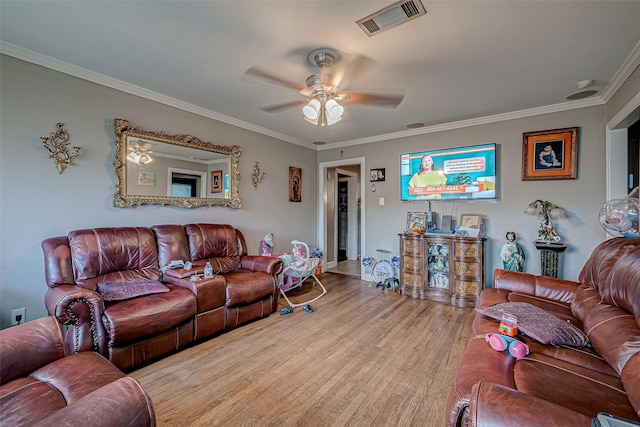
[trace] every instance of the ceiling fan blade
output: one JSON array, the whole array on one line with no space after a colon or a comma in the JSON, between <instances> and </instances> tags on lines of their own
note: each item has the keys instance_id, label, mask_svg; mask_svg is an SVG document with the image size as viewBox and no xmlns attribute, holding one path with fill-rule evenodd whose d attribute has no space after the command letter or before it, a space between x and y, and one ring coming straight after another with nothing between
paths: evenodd
<instances>
[{"instance_id":1,"label":"ceiling fan blade","mask_svg":"<svg viewBox=\"0 0 640 427\"><path fill-rule=\"evenodd\" d=\"M333 70L330 71L333 76L332 83L337 87L347 88L354 84L355 81L375 66L376 61L373 60L365 56L357 54L352 54L351 57L345 58L342 62L335 65Z\"/></svg>"},{"instance_id":2,"label":"ceiling fan blade","mask_svg":"<svg viewBox=\"0 0 640 427\"><path fill-rule=\"evenodd\" d=\"M293 89L297 91L304 89L304 86L285 80L257 67L251 67L245 72L245 76L248 76L263 80L276 85Z\"/></svg>"},{"instance_id":3,"label":"ceiling fan blade","mask_svg":"<svg viewBox=\"0 0 640 427\"><path fill-rule=\"evenodd\" d=\"M304 100L298 100L296 101L291 101L283 103L271 105L271 106L260 107L260 110L270 113L278 112L299 106L303 105L307 102Z\"/></svg>"},{"instance_id":4,"label":"ceiling fan blade","mask_svg":"<svg viewBox=\"0 0 640 427\"><path fill-rule=\"evenodd\" d=\"M404 93L400 92L384 94L380 93L369 93L347 92L343 92L339 94L338 99L351 104L360 104L394 108L398 106L402 101L404 97Z\"/></svg>"}]
</instances>

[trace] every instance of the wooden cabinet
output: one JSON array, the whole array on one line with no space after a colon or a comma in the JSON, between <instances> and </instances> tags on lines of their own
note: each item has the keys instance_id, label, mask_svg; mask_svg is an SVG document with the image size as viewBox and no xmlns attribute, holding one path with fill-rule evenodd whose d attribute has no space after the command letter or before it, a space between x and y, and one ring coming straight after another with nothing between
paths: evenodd
<instances>
[{"instance_id":1,"label":"wooden cabinet","mask_svg":"<svg viewBox=\"0 0 640 427\"><path fill-rule=\"evenodd\" d=\"M409 234L400 234L400 291L401 295L419 299L428 299L461 307L475 307L475 303L479 294L484 287L485 265L484 245L486 238L482 237L474 238L449 235L427 234L423 235Z\"/></svg>"}]
</instances>

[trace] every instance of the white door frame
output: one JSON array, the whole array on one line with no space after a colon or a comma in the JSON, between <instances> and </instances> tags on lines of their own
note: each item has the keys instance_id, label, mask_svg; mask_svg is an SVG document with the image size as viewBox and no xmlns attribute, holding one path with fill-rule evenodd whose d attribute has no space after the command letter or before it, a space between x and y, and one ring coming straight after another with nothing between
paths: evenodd
<instances>
[{"instance_id":1,"label":"white door frame","mask_svg":"<svg viewBox=\"0 0 640 427\"><path fill-rule=\"evenodd\" d=\"M348 206L347 210L348 220L347 231L348 229L347 240L347 245L346 252L348 260L357 260L358 252L357 240L358 236L353 230L357 230L357 222L358 206L357 201L359 194L357 186L358 186L358 174L341 168L336 168L337 173L347 176L345 180L348 186ZM334 242L338 243L338 227L335 227L335 235ZM338 216L339 212L336 209L335 219L334 223L338 224ZM337 182L341 182L339 178Z\"/></svg>"},{"instance_id":2,"label":"white door frame","mask_svg":"<svg viewBox=\"0 0 640 427\"><path fill-rule=\"evenodd\" d=\"M320 162L318 166L318 181L319 185L318 198L318 218L317 231L318 229L317 241L320 242L322 248L326 248L327 243L326 234L326 210L325 189L327 172L327 168L330 168L349 165L360 165L360 228L360 248L359 253L362 254L365 246L365 194L365 180L363 176L365 169L365 157L356 157L358 158L345 159L334 161ZM364 279L364 269L361 268L361 279Z\"/></svg>"}]
</instances>

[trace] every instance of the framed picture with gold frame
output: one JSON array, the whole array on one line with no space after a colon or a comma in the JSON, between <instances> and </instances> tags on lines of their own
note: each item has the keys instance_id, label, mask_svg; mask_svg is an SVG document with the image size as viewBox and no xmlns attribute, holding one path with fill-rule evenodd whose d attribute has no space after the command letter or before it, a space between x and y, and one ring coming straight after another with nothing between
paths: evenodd
<instances>
[{"instance_id":1,"label":"framed picture with gold frame","mask_svg":"<svg viewBox=\"0 0 640 427\"><path fill-rule=\"evenodd\" d=\"M578 127L531 132L523 133L523 152L522 181L535 180L554 180L577 179L578 135Z\"/></svg>"}]
</instances>

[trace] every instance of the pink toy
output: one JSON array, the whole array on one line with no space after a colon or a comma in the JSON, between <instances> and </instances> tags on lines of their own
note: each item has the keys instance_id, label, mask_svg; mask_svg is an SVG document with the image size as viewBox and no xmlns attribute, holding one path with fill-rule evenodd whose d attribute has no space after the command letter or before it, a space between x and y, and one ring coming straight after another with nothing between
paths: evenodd
<instances>
[{"instance_id":1,"label":"pink toy","mask_svg":"<svg viewBox=\"0 0 640 427\"><path fill-rule=\"evenodd\" d=\"M485 340L489 343L492 348L497 351L503 351L508 349L509 353L510 354L517 359L523 358L529 354L529 350L527 346L520 341L510 337L504 335L492 333L487 333L485 336Z\"/></svg>"}]
</instances>

